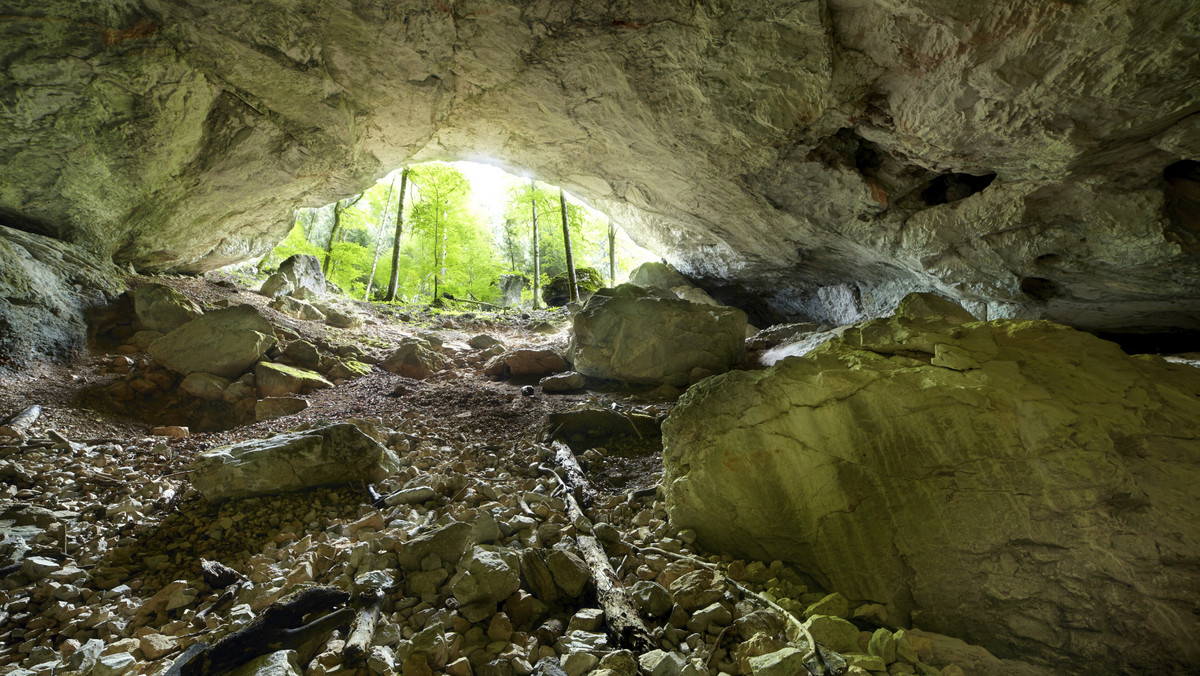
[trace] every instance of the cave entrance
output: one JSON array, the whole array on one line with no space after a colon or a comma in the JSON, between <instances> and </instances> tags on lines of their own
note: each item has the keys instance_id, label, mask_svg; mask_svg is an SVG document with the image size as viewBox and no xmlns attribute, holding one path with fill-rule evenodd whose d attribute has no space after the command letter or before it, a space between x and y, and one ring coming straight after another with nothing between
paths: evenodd
<instances>
[{"instance_id":1,"label":"cave entrance","mask_svg":"<svg viewBox=\"0 0 1200 676\"><path fill-rule=\"evenodd\" d=\"M394 170L363 192L321 207L298 209L292 231L258 266L264 273L294 253L317 255L327 279L348 296L361 300L441 303L448 299L500 307L533 306L534 286L545 291L538 300L552 306L566 303L554 284L567 270L567 243L564 234L564 213L579 287L585 291L622 282L637 265L659 257L635 244L620 225L559 187L477 162L429 162ZM534 241L535 217L537 225L537 246Z\"/></svg>"}]
</instances>

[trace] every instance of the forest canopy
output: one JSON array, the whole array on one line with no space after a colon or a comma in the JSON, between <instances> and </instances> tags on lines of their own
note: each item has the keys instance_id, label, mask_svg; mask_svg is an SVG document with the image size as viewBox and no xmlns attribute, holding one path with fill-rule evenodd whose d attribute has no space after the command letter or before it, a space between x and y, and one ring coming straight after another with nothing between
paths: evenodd
<instances>
[{"instance_id":1,"label":"forest canopy","mask_svg":"<svg viewBox=\"0 0 1200 676\"><path fill-rule=\"evenodd\" d=\"M538 223L539 287L567 269L561 206L565 204L575 267L591 267L600 272L606 284L624 281L633 267L657 257L633 243L617 224L611 224L615 279L610 281L610 220L554 186L511 175L491 166L463 162L452 163L430 162L396 170L362 193L319 208L298 210L290 233L258 266L269 270L294 253L315 254L322 262L327 278L351 297L376 301L427 302L440 295L493 303L500 297L499 281L503 275L517 275L534 280L534 212ZM533 297L528 286L523 296L527 301Z\"/></svg>"}]
</instances>

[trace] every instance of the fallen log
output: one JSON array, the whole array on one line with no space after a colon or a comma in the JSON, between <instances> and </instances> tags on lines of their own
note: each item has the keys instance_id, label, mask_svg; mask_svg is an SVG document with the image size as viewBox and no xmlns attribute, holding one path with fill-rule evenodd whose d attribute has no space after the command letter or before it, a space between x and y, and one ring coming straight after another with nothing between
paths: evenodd
<instances>
[{"instance_id":1,"label":"fallen log","mask_svg":"<svg viewBox=\"0 0 1200 676\"><path fill-rule=\"evenodd\" d=\"M596 591L597 599L605 614L606 624L611 635L618 644L641 654L655 648L647 628L638 615L637 610L623 584L612 569L607 554L597 538L589 533L579 532L576 538ZM567 514L571 522L577 524L585 522L587 518L574 494L574 488L583 488L584 495L594 495L569 447L559 442L553 442L556 453L556 459L564 468L564 473L573 481L581 482L572 486L555 472L554 475L563 486L567 505ZM574 468L574 472L566 468L568 464Z\"/></svg>"},{"instance_id":2,"label":"fallen log","mask_svg":"<svg viewBox=\"0 0 1200 676\"><path fill-rule=\"evenodd\" d=\"M551 441L552 447L555 452L555 461L562 468L566 475L566 483L573 492L581 507L587 509L591 507L595 497L595 493L583 473L582 469L569 446L559 441Z\"/></svg>"},{"instance_id":3,"label":"fallen log","mask_svg":"<svg viewBox=\"0 0 1200 676\"><path fill-rule=\"evenodd\" d=\"M345 643L342 653L344 662L350 666L359 666L365 664L374 637L384 598L383 590L376 588L368 588L359 592L359 603L360 607L355 617L351 631Z\"/></svg>"},{"instance_id":4,"label":"fallen log","mask_svg":"<svg viewBox=\"0 0 1200 676\"><path fill-rule=\"evenodd\" d=\"M34 404L26 408L9 418L4 425L0 426L0 436L7 436L20 438L25 436L25 432L35 423L42 413L42 406Z\"/></svg>"},{"instance_id":5,"label":"fallen log","mask_svg":"<svg viewBox=\"0 0 1200 676\"><path fill-rule=\"evenodd\" d=\"M302 662L309 661L334 630L349 624L355 614L351 608L343 608L329 612L305 624L301 624L306 615L344 604L348 599L350 594L333 587L310 587L296 592L270 605L245 627L226 636L211 644L199 643L193 646L171 665L166 676L215 676L226 673L259 656L281 650L296 650Z\"/></svg>"}]
</instances>

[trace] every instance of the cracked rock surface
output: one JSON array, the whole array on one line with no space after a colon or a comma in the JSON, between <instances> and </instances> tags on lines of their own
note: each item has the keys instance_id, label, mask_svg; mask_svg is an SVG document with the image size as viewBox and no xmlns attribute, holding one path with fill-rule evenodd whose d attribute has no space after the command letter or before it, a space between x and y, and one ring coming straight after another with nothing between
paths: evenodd
<instances>
[{"instance_id":1,"label":"cracked rock surface","mask_svg":"<svg viewBox=\"0 0 1200 676\"><path fill-rule=\"evenodd\" d=\"M1037 660L1068 673L1082 662L1127 670L1185 671L1200 658L1194 641L1200 622L1190 609L1200 600L1194 553L1200 537L1196 499L1200 372L1154 357L1129 357L1114 344L1044 320L978 322L948 301L915 294L902 303L895 316L853 326L799 358L786 359L761 372L737 371L704 380L689 390L664 423L664 491L672 525L694 529L702 546L757 558L796 561L830 588L882 606L926 629L954 634L1003 656Z\"/></svg>"}]
</instances>

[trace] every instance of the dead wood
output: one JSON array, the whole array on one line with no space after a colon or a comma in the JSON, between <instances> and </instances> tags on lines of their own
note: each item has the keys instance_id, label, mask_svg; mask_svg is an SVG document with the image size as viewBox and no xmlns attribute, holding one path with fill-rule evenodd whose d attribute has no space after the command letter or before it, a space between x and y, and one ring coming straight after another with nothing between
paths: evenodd
<instances>
[{"instance_id":1,"label":"dead wood","mask_svg":"<svg viewBox=\"0 0 1200 676\"><path fill-rule=\"evenodd\" d=\"M555 452L555 461L564 470L566 483L584 510L590 508L595 498L595 494L572 451L565 443L558 441L551 441L552 447Z\"/></svg>"},{"instance_id":2,"label":"dead wood","mask_svg":"<svg viewBox=\"0 0 1200 676\"><path fill-rule=\"evenodd\" d=\"M359 594L359 602L360 606L353 623L351 632L345 643L342 654L346 663L351 666L358 666L365 663L374 636L381 611L385 593L380 589L374 588L363 589Z\"/></svg>"},{"instance_id":3,"label":"dead wood","mask_svg":"<svg viewBox=\"0 0 1200 676\"><path fill-rule=\"evenodd\" d=\"M619 644L640 653L652 650L654 646L647 628L638 615L637 610L623 584L612 569L607 554L596 537L580 532L577 539L583 560L587 564L599 603L604 611L609 632ZM579 488L584 495L594 495L569 447L560 442L553 442L557 460L570 481L580 482L572 487L560 477L559 481L563 483L568 516L572 523L579 524L585 522L587 518L572 490Z\"/></svg>"},{"instance_id":4,"label":"dead wood","mask_svg":"<svg viewBox=\"0 0 1200 676\"><path fill-rule=\"evenodd\" d=\"M36 404L27 407L9 418L4 425L0 426L0 436L23 437L31 425L35 423L42 413L42 407Z\"/></svg>"},{"instance_id":5,"label":"dead wood","mask_svg":"<svg viewBox=\"0 0 1200 676\"><path fill-rule=\"evenodd\" d=\"M296 650L302 662L310 660L333 631L350 623L355 611L349 608L331 609L346 602L350 594L333 587L310 587L294 593L270 605L245 627L222 638L197 650L190 649L175 662L168 672L168 676L214 676L225 673L259 656L281 650ZM306 615L329 610L333 610L305 624L301 624Z\"/></svg>"}]
</instances>

